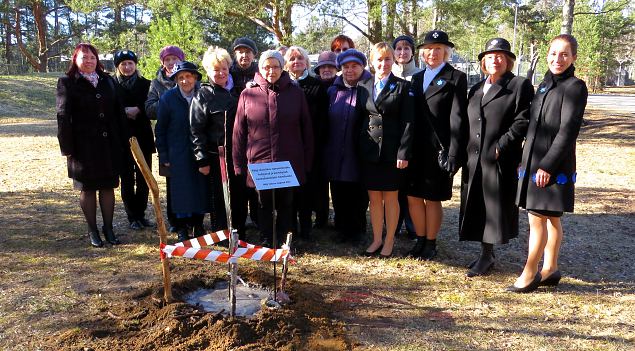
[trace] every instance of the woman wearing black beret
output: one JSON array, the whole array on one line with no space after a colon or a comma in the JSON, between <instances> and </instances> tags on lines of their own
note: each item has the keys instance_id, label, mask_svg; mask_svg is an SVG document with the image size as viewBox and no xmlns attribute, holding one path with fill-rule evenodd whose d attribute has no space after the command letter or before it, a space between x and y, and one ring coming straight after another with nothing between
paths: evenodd
<instances>
[{"instance_id":1,"label":"woman wearing black beret","mask_svg":"<svg viewBox=\"0 0 635 351\"><path fill-rule=\"evenodd\" d=\"M519 181L516 201L519 206L527 209L530 228L529 249L527 261L522 274L508 290L515 292L527 292L535 290L539 285L556 286L561 277L558 267L559 250L563 234L560 218L564 212L572 212L574 208L574 187L576 179L576 165L575 148L588 96L588 92L585 83L574 76L575 67L573 65L577 57L577 42L573 36L564 34L557 36L551 41L547 56L548 71L539 87L532 103L528 133L523 152L522 162L518 172ZM538 264L544 252L542 271L538 271Z\"/></svg>"},{"instance_id":2,"label":"woman wearing black beret","mask_svg":"<svg viewBox=\"0 0 635 351\"><path fill-rule=\"evenodd\" d=\"M481 256L470 265L467 277L487 274L494 264L494 244L504 244L518 235L518 208L515 203L515 194L518 181L516 171L521 159L522 145L528 127L529 107L534 94L532 84L525 78L517 77L511 72L516 56L511 52L509 42L502 38L493 38L486 43L485 50L478 55L482 70L487 74L487 78L472 87L468 95L468 125L463 136L467 143L467 160L462 173L460 224L460 240L476 241L481 242Z\"/></svg>"}]
</instances>

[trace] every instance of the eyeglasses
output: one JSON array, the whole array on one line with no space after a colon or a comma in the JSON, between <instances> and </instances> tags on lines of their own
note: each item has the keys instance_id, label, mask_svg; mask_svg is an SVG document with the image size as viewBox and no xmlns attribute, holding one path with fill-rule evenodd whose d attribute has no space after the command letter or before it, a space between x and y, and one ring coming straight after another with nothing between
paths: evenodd
<instances>
[{"instance_id":1,"label":"eyeglasses","mask_svg":"<svg viewBox=\"0 0 635 351\"><path fill-rule=\"evenodd\" d=\"M265 66L261 68L264 70L267 71L276 71L281 70L281 66Z\"/></svg>"},{"instance_id":2,"label":"eyeglasses","mask_svg":"<svg viewBox=\"0 0 635 351\"><path fill-rule=\"evenodd\" d=\"M340 53L345 51L349 49L350 48L338 48L333 51L336 53Z\"/></svg>"}]
</instances>

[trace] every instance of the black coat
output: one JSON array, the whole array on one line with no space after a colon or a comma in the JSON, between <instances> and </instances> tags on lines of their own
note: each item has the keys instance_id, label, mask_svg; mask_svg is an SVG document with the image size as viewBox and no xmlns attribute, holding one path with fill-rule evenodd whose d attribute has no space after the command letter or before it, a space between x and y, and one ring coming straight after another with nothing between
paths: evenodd
<instances>
[{"instance_id":1,"label":"black coat","mask_svg":"<svg viewBox=\"0 0 635 351\"><path fill-rule=\"evenodd\" d=\"M96 88L87 80L81 76L71 77L65 76L58 79L56 95L57 118L58 124L58 138L62 155L67 156L68 176L81 182L93 182L97 180L116 178L120 175L124 148L127 148L127 134L124 123L124 111L117 99L113 80L109 75L102 73Z\"/></svg>"},{"instance_id":2,"label":"black coat","mask_svg":"<svg viewBox=\"0 0 635 351\"><path fill-rule=\"evenodd\" d=\"M239 89L235 87L230 91L214 84L202 84L192 100L190 111L190 121L192 136L192 141L194 145L194 154L199 167L208 166L212 162L216 162L218 155L218 146L226 145L226 161L228 164L228 172L233 175L232 146L232 139L234 122L240 93Z\"/></svg>"},{"instance_id":3,"label":"black coat","mask_svg":"<svg viewBox=\"0 0 635 351\"><path fill-rule=\"evenodd\" d=\"M584 82L574 76L574 68L572 67L557 77L548 72L540 85L532 103L528 133L523 152L522 162L519 171L519 181L516 201L519 206L529 209L573 212L574 206L574 187L576 175L576 140L580 129L588 95L587 87ZM544 188L538 188L535 183L534 176L538 169L542 169L551 175L549 184Z\"/></svg>"},{"instance_id":4,"label":"black coat","mask_svg":"<svg viewBox=\"0 0 635 351\"><path fill-rule=\"evenodd\" d=\"M138 107L140 110L135 119L126 118L128 131L131 136L135 136L144 154L150 154L155 152L154 137L150 120L145 110L145 106L150 86L150 81L144 77L138 76L134 84L130 89L126 89L116 78L114 79L118 97L123 107Z\"/></svg>"},{"instance_id":5,"label":"black coat","mask_svg":"<svg viewBox=\"0 0 635 351\"><path fill-rule=\"evenodd\" d=\"M508 72L492 85L487 94L483 94L484 80L477 84L469 92L467 140L467 162L463 169L460 222L460 239L496 244L504 243L518 235L518 208L515 204L515 195L517 184L516 170L520 162L523 141L527 131L530 103L533 97L533 87L527 79L515 76ZM496 160L496 149L500 154Z\"/></svg>"},{"instance_id":6,"label":"black coat","mask_svg":"<svg viewBox=\"0 0 635 351\"><path fill-rule=\"evenodd\" d=\"M309 75L305 78L297 81L299 86L304 91L312 123L312 128L314 136L314 152L312 172L322 174L325 172L320 165L324 157L322 152L324 148L328 115L328 101L327 90L323 83L318 79Z\"/></svg>"},{"instance_id":7,"label":"black coat","mask_svg":"<svg viewBox=\"0 0 635 351\"><path fill-rule=\"evenodd\" d=\"M452 179L446 171L441 169L438 164L438 152L440 148L431 126L433 127L444 148L448 151L448 155L456 160L464 157L460 143L462 126L467 120L467 79L465 73L455 69L449 64L445 64L424 93L423 84L425 70L417 73L412 76L411 94L415 99L414 130L412 153L412 160L408 167L409 179L411 183L422 183L421 186L412 185L415 187L424 189L424 198L437 201L450 199L452 194Z\"/></svg>"},{"instance_id":8,"label":"black coat","mask_svg":"<svg viewBox=\"0 0 635 351\"><path fill-rule=\"evenodd\" d=\"M361 109L362 117L359 144L359 149L362 160L372 162L392 163L396 165L397 159L404 160L409 160L411 156L412 133L411 129L414 111L412 98L409 94L410 86L409 82L395 76L391 73L384 88L380 93L376 101L373 99L374 77L362 80L358 84L357 106Z\"/></svg>"}]
</instances>

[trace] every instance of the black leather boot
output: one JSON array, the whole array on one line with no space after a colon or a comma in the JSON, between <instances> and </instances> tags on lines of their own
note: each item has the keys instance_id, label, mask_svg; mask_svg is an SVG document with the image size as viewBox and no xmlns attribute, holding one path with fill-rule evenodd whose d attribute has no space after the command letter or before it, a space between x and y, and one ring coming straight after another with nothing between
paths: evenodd
<instances>
[{"instance_id":1,"label":"black leather boot","mask_svg":"<svg viewBox=\"0 0 635 351\"><path fill-rule=\"evenodd\" d=\"M484 275L488 274L494 266L495 260L494 249L493 244L482 243L482 251L480 257L476 261L472 263L470 269L465 276L472 277Z\"/></svg>"},{"instance_id":2,"label":"black leather boot","mask_svg":"<svg viewBox=\"0 0 635 351\"><path fill-rule=\"evenodd\" d=\"M413 258L417 258L420 257L421 253L424 251L426 243L426 237L424 236L417 236L416 242L413 248L407 253L407 257Z\"/></svg>"},{"instance_id":3,"label":"black leather boot","mask_svg":"<svg viewBox=\"0 0 635 351\"><path fill-rule=\"evenodd\" d=\"M122 243L117 239L117 238L114 233L112 227L108 228L104 226L102 226L102 231L104 234L106 241L112 245L118 245Z\"/></svg>"},{"instance_id":4,"label":"black leather boot","mask_svg":"<svg viewBox=\"0 0 635 351\"><path fill-rule=\"evenodd\" d=\"M99 232L96 230L94 231L89 232L89 236L90 242L93 247L103 247L103 242L100 237Z\"/></svg>"}]
</instances>

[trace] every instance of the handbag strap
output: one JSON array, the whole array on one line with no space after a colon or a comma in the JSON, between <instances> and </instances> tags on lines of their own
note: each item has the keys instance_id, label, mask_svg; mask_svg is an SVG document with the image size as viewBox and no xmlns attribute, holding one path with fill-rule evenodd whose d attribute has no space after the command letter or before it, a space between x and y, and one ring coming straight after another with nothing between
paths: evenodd
<instances>
[{"instance_id":1,"label":"handbag strap","mask_svg":"<svg viewBox=\"0 0 635 351\"><path fill-rule=\"evenodd\" d=\"M445 148L442 143L436 132L436 131L432 122L429 118L427 114L424 113L424 118L427 122L433 133L435 139L440 149L440 151L445 151Z\"/></svg>"}]
</instances>

